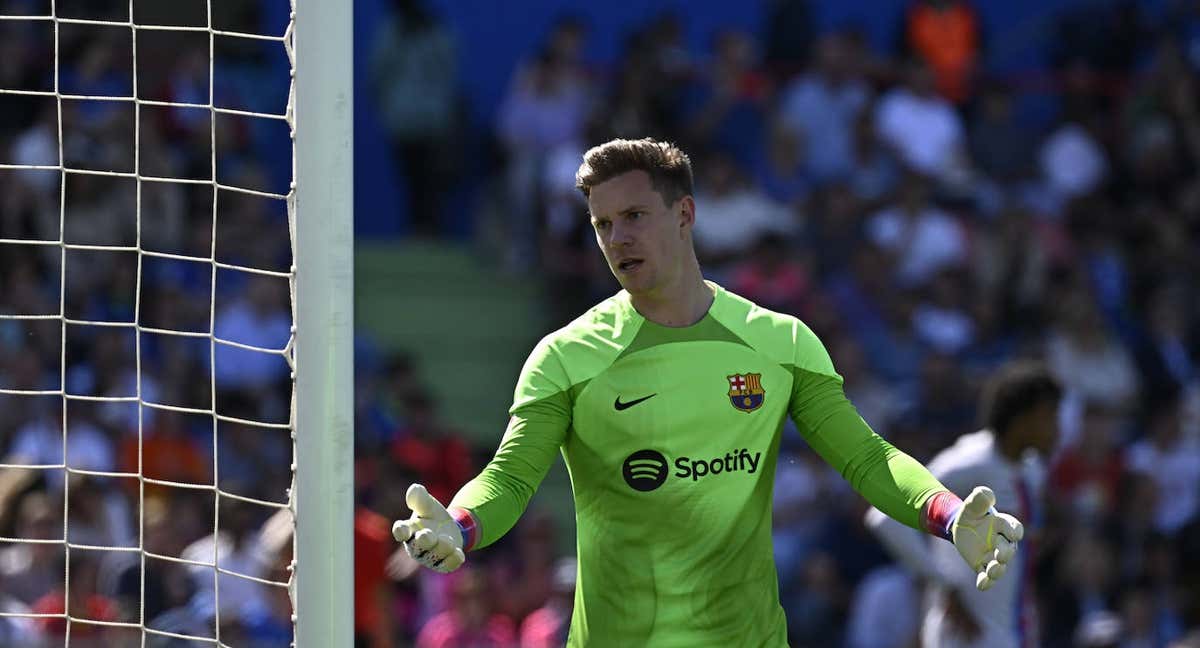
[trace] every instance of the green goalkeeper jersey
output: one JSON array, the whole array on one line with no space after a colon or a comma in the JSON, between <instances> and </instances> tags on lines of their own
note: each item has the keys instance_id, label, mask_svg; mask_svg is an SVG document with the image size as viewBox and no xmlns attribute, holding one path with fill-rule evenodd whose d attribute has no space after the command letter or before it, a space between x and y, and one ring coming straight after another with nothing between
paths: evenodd
<instances>
[{"instance_id":1,"label":"green goalkeeper jersey","mask_svg":"<svg viewBox=\"0 0 1200 648\"><path fill-rule=\"evenodd\" d=\"M819 339L798 319L770 312L711 283L716 299L703 319L690 327L668 328L642 318L624 290L540 341L526 362L517 385L508 428L492 461L451 502L472 512L478 524L475 548L492 543L512 527L560 450L571 477L576 512L578 574L568 646L740 647L786 646L786 620L779 602L771 536L771 503L776 460L785 417L791 416L806 441L878 509L917 529L924 500L944 489L922 466L873 433L844 396L841 381Z\"/></svg>"}]
</instances>

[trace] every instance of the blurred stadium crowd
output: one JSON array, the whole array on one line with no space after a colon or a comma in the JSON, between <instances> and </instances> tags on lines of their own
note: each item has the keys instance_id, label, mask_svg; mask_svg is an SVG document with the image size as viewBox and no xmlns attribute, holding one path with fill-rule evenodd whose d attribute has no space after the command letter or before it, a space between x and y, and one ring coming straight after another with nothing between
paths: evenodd
<instances>
[{"instance_id":1,"label":"blurred stadium crowd","mask_svg":"<svg viewBox=\"0 0 1200 648\"><path fill-rule=\"evenodd\" d=\"M715 33L706 52L685 46L686 14L667 13L624 35L624 54L614 66L594 66L581 55L592 30L582 18L564 18L514 72L496 121L482 130L495 164L476 214L475 238L505 269L544 281L549 319L562 324L617 289L594 244L572 176L585 147L615 136L671 138L691 154L697 177L697 245L707 276L763 305L801 317L825 341L852 401L875 430L923 461L977 424L976 399L982 381L1007 359L1042 357L1068 391L1036 536L1038 597L1044 646L1200 647L1200 315L1195 298L1200 267L1200 7L1189 1L1150 17L1131 3L1099 4L1058 16L1050 67L1035 74L993 76L983 64L990 39L970 1L913 0L891 52L874 51L854 29L817 33L804 1L773 1L764 33ZM72 468L135 473L174 482L217 485L224 491L268 502L285 502L292 451L286 431L255 424L287 422L288 368L281 358L179 336L118 328L0 319L0 388L130 398L232 416L215 427L210 415L75 399L0 395L0 464L58 464L65 459ZM390 539L390 520L405 516L403 489L418 480L443 502L491 456L442 422L417 365L403 354L360 364L356 397L356 628L361 646L561 646L573 588L574 568L546 512L533 508L510 535L448 578L417 569ZM776 557L793 646L879 648L915 646L921 586L895 568L861 523L866 505L790 431L785 435L776 484ZM158 330L209 332L243 344L282 349L291 328L286 279L171 258L142 256L126 252L69 250L64 277L59 247L0 244L0 314L58 314L82 321L134 321ZM59 240L74 244L128 246L282 272L292 264L282 203L234 191L214 191L210 185L143 182L71 173L61 203L57 172L0 170L0 239ZM0 538L63 539L84 546L144 547L156 555L211 561L216 515L222 568L283 582L291 552L276 509L195 489L149 483L141 500L137 479L0 468ZM461 88L471 72L457 66L455 30L414 0L399 0L373 41L367 92L389 134L417 236L438 237L464 157ZM62 101L62 155L72 168L134 171L149 175L219 180L229 185L282 193L287 185L286 140L259 119L143 105L136 122L126 103ZM151 557L142 568L128 553L81 549L45 544L0 542L0 611L62 612L102 621L137 621L171 632L212 636L217 601L212 570ZM206 41L139 33L135 68L127 29L63 25L58 88L79 95L132 95L154 100L197 103L281 113L287 90L277 45L218 39L210 90ZM285 590L223 574L220 580L221 641L232 646L283 646L291 639ZM55 165L60 144L54 99L0 94L0 164ZM46 25L0 20L0 89L53 90L53 35ZM0 646L63 645L63 620L0 617ZM282 34L281 23L252 0L230 0L214 27ZM70 645L122 645L137 634L73 622ZM96 18L127 20L128 2L59 2ZM43 13L33 0L0 0L1 14ZM173 24L183 19L169 11L137 20ZM159 636L147 645L191 645Z\"/></svg>"}]
</instances>

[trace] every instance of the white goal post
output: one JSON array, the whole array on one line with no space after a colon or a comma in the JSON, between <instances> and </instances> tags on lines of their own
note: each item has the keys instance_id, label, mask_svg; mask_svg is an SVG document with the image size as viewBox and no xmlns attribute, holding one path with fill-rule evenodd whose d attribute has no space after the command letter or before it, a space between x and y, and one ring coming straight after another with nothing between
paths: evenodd
<instances>
[{"instance_id":1,"label":"white goal post","mask_svg":"<svg viewBox=\"0 0 1200 648\"><path fill-rule=\"evenodd\" d=\"M296 507L296 569L293 580L297 647L307 648L353 645L353 378L352 355L353 296L352 87L353 0L294 0L295 94L294 98L296 266L295 279L296 368L295 417L297 470L292 499Z\"/></svg>"}]
</instances>

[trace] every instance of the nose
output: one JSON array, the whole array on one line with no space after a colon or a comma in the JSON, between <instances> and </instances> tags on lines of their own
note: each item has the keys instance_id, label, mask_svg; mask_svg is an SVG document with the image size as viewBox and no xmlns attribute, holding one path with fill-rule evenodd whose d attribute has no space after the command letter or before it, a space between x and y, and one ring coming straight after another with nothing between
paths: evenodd
<instances>
[{"instance_id":1,"label":"nose","mask_svg":"<svg viewBox=\"0 0 1200 648\"><path fill-rule=\"evenodd\" d=\"M611 232L610 245L614 247L620 247L632 245L633 241L631 228L626 227L618 221L614 221L611 226Z\"/></svg>"}]
</instances>

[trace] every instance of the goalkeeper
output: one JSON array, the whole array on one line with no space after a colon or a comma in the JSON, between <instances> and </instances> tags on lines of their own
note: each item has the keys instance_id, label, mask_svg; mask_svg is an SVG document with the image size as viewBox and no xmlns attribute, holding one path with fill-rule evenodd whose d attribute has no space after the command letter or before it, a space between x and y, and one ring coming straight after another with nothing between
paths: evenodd
<instances>
[{"instance_id":1,"label":"goalkeeper","mask_svg":"<svg viewBox=\"0 0 1200 648\"><path fill-rule=\"evenodd\" d=\"M768 311L703 279L691 238L696 217L690 161L675 145L648 140L614 140L586 152L576 183L586 198L597 242L623 290L544 339L534 348L518 379L508 427L490 464L444 507L416 484L406 494L414 516L393 525L393 534L420 564L448 573L464 563L464 552L492 544L513 526L560 451L570 474L576 512L578 574L568 646L786 647L786 625L771 548L771 496L784 416L791 416L807 443L875 507L902 523L952 542L976 575L976 587L987 590L1005 571L1023 531L1017 519L993 510L994 495L982 486L961 501L919 464L872 432L843 394L842 382L819 339L798 319Z\"/></svg>"}]
</instances>

